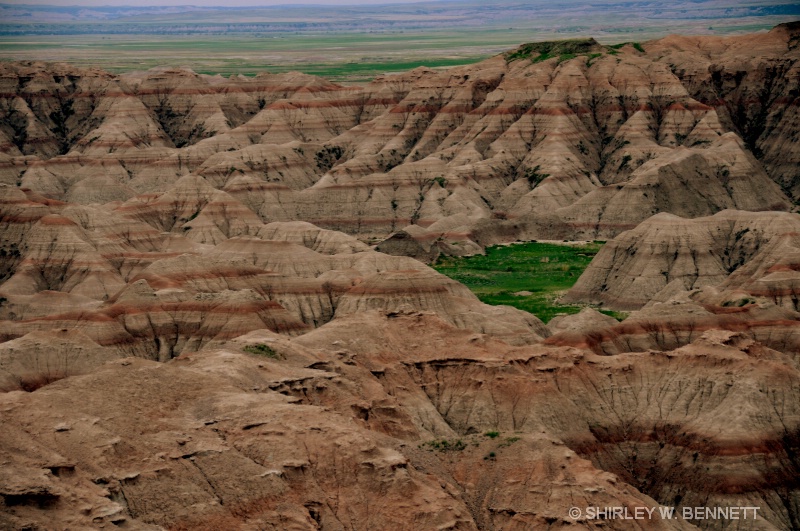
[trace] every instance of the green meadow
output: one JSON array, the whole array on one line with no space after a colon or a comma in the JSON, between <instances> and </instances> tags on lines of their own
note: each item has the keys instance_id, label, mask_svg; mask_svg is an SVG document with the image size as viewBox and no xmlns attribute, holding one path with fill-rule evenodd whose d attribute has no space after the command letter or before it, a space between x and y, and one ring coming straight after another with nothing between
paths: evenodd
<instances>
[{"instance_id":1,"label":"green meadow","mask_svg":"<svg viewBox=\"0 0 800 531\"><path fill-rule=\"evenodd\" d=\"M581 244L561 244L530 242L486 248L486 254L467 257L443 257L433 266L436 270L464 284L485 303L493 305L508 305L532 313L546 323L558 314L573 314L582 310L581 306L563 305L558 302L559 296L572 287L602 246L601 242ZM618 319L624 318L624 314L599 310Z\"/></svg>"}]
</instances>

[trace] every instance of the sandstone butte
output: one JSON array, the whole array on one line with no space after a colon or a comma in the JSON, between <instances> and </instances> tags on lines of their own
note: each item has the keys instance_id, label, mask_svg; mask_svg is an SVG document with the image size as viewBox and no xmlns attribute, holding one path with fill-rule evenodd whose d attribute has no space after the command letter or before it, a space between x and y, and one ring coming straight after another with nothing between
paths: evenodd
<instances>
[{"instance_id":1,"label":"sandstone butte","mask_svg":"<svg viewBox=\"0 0 800 531\"><path fill-rule=\"evenodd\" d=\"M677 36L613 48L588 40L530 44L470 66L383 76L362 87L346 87L300 73L225 78L169 68L117 75L44 62L0 64L0 529L363 530L699 529L800 530L800 114L800 24L785 24L766 33L726 38ZM588 306L581 313L544 323L524 311L482 304L467 288L427 267L437 256L481 253L486 245L530 239L608 240L564 300ZM758 507L758 520L570 518L571 507ZM598 312L590 304L631 312L621 323Z\"/></svg>"}]
</instances>

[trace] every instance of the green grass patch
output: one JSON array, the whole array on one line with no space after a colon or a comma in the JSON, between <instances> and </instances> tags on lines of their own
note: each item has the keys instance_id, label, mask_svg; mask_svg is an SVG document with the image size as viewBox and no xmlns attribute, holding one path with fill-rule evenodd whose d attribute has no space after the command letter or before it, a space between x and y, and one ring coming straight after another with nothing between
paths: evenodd
<instances>
[{"instance_id":1,"label":"green grass patch","mask_svg":"<svg viewBox=\"0 0 800 531\"><path fill-rule=\"evenodd\" d=\"M602 246L601 242L579 245L563 245L547 243L530 242L505 246L488 247L485 254L468 257L443 257L433 266L436 270L464 284L485 303L493 305L508 305L532 313L545 322L560 314L574 314L581 310L582 306L562 305L557 303L557 298L567 290L572 287ZM618 319L624 318L624 314L600 310Z\"/></svg>"},{"instance_id":2,"label":"green grass patch","mask_svg":"<svg viewBox=\"0 0 800 531\"><path fill-rule=\"evenodd\" d=\"M468 446L462 439L452 440L442 439L440 440L434 440L425 442L420 445L421 448L443 452L452 452L463 451Z\"/></svg>"},{"instance_id":3,"label":"green grass patch","mask_svg":"<svg viewBox=\"0 0 800 531\"><path fill-rule=\"evenodd\" d=\"M279 359L279 356L276 351L267 345L262 343L245 346L243 349L244 351L255 355L267 357L273 359Z\"/></svg>"},{"instance_id":4,"label":"green grass patch","mask_svg":"<svg viewBox=\"0 0 800 531\"><path fill-rule=\"evenodd\" d=\"M520 437L519 437L513 436L515 437L507 437L503 442L498 445L498 449L499 448L507 447L520 440Z\"/></svg>"},{"instance_id":5,"label":"green grass patch","mask_svg":"<svg viewBox=\"0 0 800 531\"><path fill-rule=\"evenodd\" d=\"M538 42L524 44L512 52L507 53L505 56L507 62L525 59L530 59L534 64L554 57L559 57L559 62L573 58L578 55L582 55L590 53L600 46L594 39L573 39L571 40Z\"/></svg>"},{"instance_id":6,"label":"green grass patch","mask_svg":"<svg viewBox=\"0 0 800 531\"><path fill-rule=\"evenodd\" d=\"M560 54L558 61L559 64L572 59L578 56L575 54L570 53Z\"/></svg>"},{"instance_id":7,"label":"green grass patch","mask_svg":"<svg viewBox=\"0 0 800 531\"><path fill-rule=\"evenodd\" d=\"M603 54L601 53L592 53L587 56L586 64L587 68L591 66L595 59L600 58Z\"/></svg>"},{"instance_id":8,"label":"green grass patch","mask_svg":"<svg viewBox=\"0 0 800 531\"><path fill-rule=\"evenodd\" d=\"M633 42L627 41L629 42L625 42L614 44L607 46L611 53L612 53L629 44L636 50L642 53L646 53L644 49L639 42Z\"/></svg>"}]
</instances>

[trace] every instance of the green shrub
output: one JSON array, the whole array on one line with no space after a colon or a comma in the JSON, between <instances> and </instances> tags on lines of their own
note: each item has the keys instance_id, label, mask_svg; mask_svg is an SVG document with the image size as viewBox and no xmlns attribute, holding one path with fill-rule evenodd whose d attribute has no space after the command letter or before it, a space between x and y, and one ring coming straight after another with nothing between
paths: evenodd
<instances>
[{"instance_id":1,"label":"green shrub","mask_svg":"<svg viewBox=\"0 0 800 531\"><path fill-rule=\"evenodd\" d=\"M439 440L434 440L423 443L422 447L427 446L429 449L444 452L463 451L467 446L465 442L460 439L454 441L450 441L446 439Z\"/></svg>"},{"instance_id":2,"label":"green shrub","mask_svg":"<svg viewBox=\"0 0 800 531\"><path fill-rule=\"evenodd\" d=\"M497 448L501 448L509 446L514 443L520 440L520 437L519 437L513 436L515 437L507 437Z\"/></svg>"},{"instance_id":3,"label":"green shrub","mask_svg":"<svg viewBox=\"0 0 800 531\"><path fill-rule=\"evenodd\" d=\"M279 359L279 356L276 351L269 346L260 342L259 344L248 345L243 348L244 351L255 355L262 356L274 359Z\"/></svg>"},{"instance_id":4,"label":"green shrub","mask_svg":"<svg viewBox=\"0 0 800 531\"><path fill-rule=\"evenodd\" d=\"M587 68L591 66L595 59L600 58L603 54L601 53L592 53L588 55L586 63Z\"/></svg>"},{"instance_id":5,"label":"green shrub","mask_svg":"<svg viewBox=\"0 0 800 531\"><path fill-rule=\"evenodd\" d=\"M525 177L528 181L531 186L535 188L539 183L551 174L541 173L539 172L540 166L538 165L533 168L528 168L525 172Z\"/></svg>"},{"instance_id":6,"label":"green shrub","mask_svg":"<svg viewBox=\"0 0 800 531\"><path fill-rule=\"evenodd\" d=\"M559 56L558 63L560 64L561 63L574 58L576 57L576 54L569 53L565 53L560 55Z\"/></svg>"}]
</instances>

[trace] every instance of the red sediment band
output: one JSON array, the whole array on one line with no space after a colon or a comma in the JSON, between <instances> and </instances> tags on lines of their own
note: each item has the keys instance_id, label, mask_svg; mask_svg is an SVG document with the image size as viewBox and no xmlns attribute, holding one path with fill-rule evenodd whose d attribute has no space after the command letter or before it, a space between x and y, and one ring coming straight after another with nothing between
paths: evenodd
<instances>
[{"instance_id":1,"label":"red sediment band","mask_svg":"<svg viewBox=\"0 0 800 531\"><path fill-rule=\"evenodd\" d=\"M35 213L29 214L31 215L13 214L14 215L0 213L0 223L11 224L29 224L34 223L38 221L43 217L49 213L47 212L43 212L38 215Z\"/></svg>"},{"instance_id":2,"label":"red sediment band","mask_svg":"<svg viewBox=\"0 0 800 531\"><path fill-rule=\"evenodd\" d=\"M796 271L800 271L800 263L787 263L789 264L783 263L785 264L778 264L774 265L767 270L767 273L778 272Z\"/></svg>"},{"instance_id":3,"label":"red sediment band","mask_svg":"<svg viewBox=\"0 0 800 531\"><path fill-rule=\"evenodd\" d=\"M316 225L322 228L326 228L334 226L357 226L370 225L381 226L394 223L399 226L405 226L411 224L411 217L402 217L390 218L362 218L358 219L346 218L339 219L331 218L306 219L310 223Z\"/></svg>"},{"instance_id":4,"label":"red sediment band","mask_svg":"<svg viewBox=\"0 0 800 531\"><path fill-rule=\"evenodd\" d=\"M57 144L61 143L56 139L51 137L44 137L30 138L30 137L25 140L25 145L38 145L53 144Z\"/></svg>"},{"instance_id":5,"label":"red sediment band","mask_svg":"<svg viewBox=\"0 0 800 531\"><path fill-rule=\"evenodd\" d=\"M43 225L50 226L78 226L75 222L68 218L61 216L49 214L41 218L39 222Z\"/></svg>"},{"instance_id":6,"label":"red sediment band","mask_svg":"<svg viewBox=\"0 0 800 531\"><path fill-rule=\"evenodd\" d=\"M132 251L130 252L106 253L101 253L101 255L104 259L111 260L119 258L123 259L138 260L151 260L155 261L167 258L173 258L185 254L184 252L162 252L158 251L148 252L140 252Z\"/></svg>"},{"instance_id":7,"label":"red sediment band","mask_svg":"<svg viewBox=\"0 0 800 531\"><path fill-rule=\"evenodd\" d=\"M169 288L179 286L186 282L203 279L240 278L250 278L260 276L266 276L273 277L278 274L274 272L257 268L246 269L242 268L213 268L215 269L201 271L169 273L160 274L156 273L143 273L131 279L130 283L143 279L147 281L150 286L157 289Z\"/></svg>"},{"instance_id":8,"label":"red sediment band","mask_svg":"<svg viewBox=\"0 0 800 531\"><path fill-rule=\"evenodd\" d=\"M117 140L96 140L92 142L78 142L78 145L85 148L89 147L94 148L113 148L136 147L143 146L141 145L151 146L152 141L167 141L167 137L155 134L152 134L145 137L129 138L123 141ZM169 148L169 146L161 146L165 147Z\"/></svg>"},{"instance_id":9,"label":"red sediment band","mask_svg":"<svg viewBox=\"0 0 800 531\"><path fill-rule=\"evenodd\" d=\"M710 330L720 329L737 332L744 332L759 328L792 329L799 327L800 322L788 319L768 320L747 320L725 317L725 315L733 316L747 312L748 308L730 308L710 307L718 314L723 315L719 319L705 317L704 321L680 322L670 322L666 326L643 323L629 323L623 322L609 328L576 335L556 335L545 339L544 344L552 346L570 346L578 348L592 348L606 342L611 342L623 336L641 336L656 332L667 332L671 334L678 332L687 332L700 333Z\"/></svg>"},{"instance_id":10,"label":"red sediment band","mask_svg":"<svg viewBox=\"0 0 800 531\"><path fill-rule=\"evenodd\" d=\"M565 225L572 228L581 229L601 229L606 228L610 229L629 230L634 228L639 224L635 223L624 223L594 222L574 222L566 221Z\"/></svg>"},{"instance_id":11,"label":"red sediment band","mask_svg":"<svg viewBox=\"0 0 800 531\"><path fill-rule=\"evenodd\" d=\"M529 110L527 114L531 115L550 116L565 116L578 114L570 108L565 106L564 107L558 106L560 107L535 107Z\"/></svg>"},{"instance_id":12,"label":"red sediment band","mask_svg":"<svg viewBox=\"0 0 800 531\"><path fill-rule=\"evenodd\" d=\"M277 302L272 300L239 302L235 301L192 301L178 302L127 303L117 303L101 312L115 321L122 316L161 313L188 312L195 312L207 314L248 314L261 312L267 310L285 310L285 308Z\"/></svg>"},{"instance_id":13,"label":"red sediment band","mask_svg":"<svg viewBox=\"0 0 800 531\"><path fill-rule=\"evenodd\" d=\"M393 97L377 98L372 97L364 101L364 106L384 106L395 105L402 101L401 99Z\"/></svg>"},{"instance_id":14,"label":"red sediment band","mask_svg":"<svg viewBox=\"0 0 800 531\"><path fill-rule=\"evenodd\" d=\"M683 433L679 434L672 432L681 428L671 425L672 430L649 429L632 427L617 431L612 428L607 430L599 429L592 430L597 440L578 443L572 448L577 452L584 455L601 452L606 445L618 445L624 443L656 443L665 442L669 445L682 448L708 456L719 457L738 457L756 454L772 454L784 451L782 441L773 439L742 441L712 441L713 435Z\"/></svg>"},{"instance_id":15,"label":"red sediment band","mask_svg":"<svg viewBox=\"0 0 800 531\"><path fill-rule=\"evenodd\" d=\"M222 189L227 193L234 194L242 192L265 191L271 190L278 191L292 191L292 188L284 184L277 182L271 182L261 181L263 182L251 183L242 183L226 186Z\"/></svg>"},{"instance_id":16,"label":"red sediment band","mask_svg":"<svg viewBox=\"0 0 800 531\"><path fill-rule=\"evenodd\" d=\"M145 88L137 88L131 92L114 89L96 92L84 91L70 94L70 99L83 98L138 98L150 96L188 96L242 93L290 94L291 95L298 92L315 93L352 92L352 88L335 85L327 85L312 87L301 85L289 85L267 86L262 85L246 86L227 85L215 86L211 85L198 88L155 88L151 89ZM29 96L32 100L41 99L63 99L63 93L45 92L27 93L23 91L11 93L0 92L0 98L12 99L23 94ZM115 78L108 78L111 82Z\"/></svg>"},{"instance_id":17,"label":"red sediment band","mask_svg":"<svg viewBox=\"0 0 800 531\"><path fill-rule=\"evenodd\" d=\"M358 99L331 99L308 101L287 99L289 100L275 102L265 106L269 110L295 110L318 109L357 107L362 107L362 102ZM391 100L387 99L383 105L396 104L396 100Z\"/></svg>"},{"instance_id":18,"label":"red sediment band","mask_svg":"<svg viewBox=\"0 0 800 531\"><path fill-rule=\"evenodd\" d=\"M360 285L350 289L347 295L407 295L412 293L417 294L423 293L426 294L436 294L448 292L448 286L444 285L424 286L425 287L413 286L383 287L372 287Z\"/></svg>"},{"instance_id":19,"label":"red sediment band","mask_svg":"<svg viewBox=\"0 0 800 531\"><path fill-rule=\"evenodd\" d=\"M0 200L0 205L20 205L28 207L35 206L41 206L42 204L41 202L31 200L27 195L25 199L6 199Z\"/></svg>"},{"instance_id":20,"label":"red sediment band","mask_svg":"<svg viewBox=\"0 0 800 531\"><path fill-rule=\"evenodd\" d=\"M726 472L724 467L720 467L719 472L710 471L704 472L690 464L683 468L679 463L675 469L670 470L669 477L664 477L665 482L673 483L695 482L702 483L705 492L710 493L733 495L767 490L779 487L797 486L800 481L789 472L776 471L766 475L763 470L754 467L738 473ZM769 461L783 459L788 450L786 442L780 439L765 439L758 441L743 441L739 442L725 441L717 442L702 434L685 434L676 439L668 440L667 445L677 447L682 451L704 456L704 461L712 460L722 466L728 458L738 463L742 457L751 456L761 461L767 461L763 464L769 468ZM594 455L604 453L606 446L614 447L626 442L645 444L665 444L662 435L655 431L626 427L627 435L611 436L600 441L566 441L567 445L582 455Z\"/></svg>"},{"instance_id":21,"label":"red sediment band","mask_svg":"<svg viewBox=\"0 0 800 531\"><path fill-rule=\"evenodd\" d=\"M57 207L68 206L69 203L45 197L33 191L30 188L24 187L19 189L21 191L27 195L28 199L34 202L45 206L52 207Z\"/></svg>"},{"instance_id":22,"label":"red sediment band","mask_svg":"<svg viewBox=\"0 0 800 531\"><path fill-rule=\"evenodd\" d=\"M777 286L770 289L764 289L758 290L748 289L747 292L753 296L769 298L778 297L783 297L800 296L800 288L788 286ZM800 322L796 325L800 328ZM793 270L797 271L798 269Z\"/></svg>"}]
</instances>

